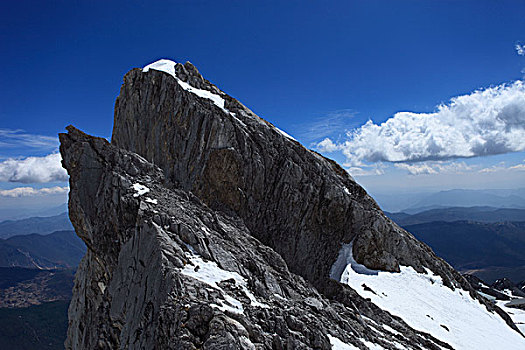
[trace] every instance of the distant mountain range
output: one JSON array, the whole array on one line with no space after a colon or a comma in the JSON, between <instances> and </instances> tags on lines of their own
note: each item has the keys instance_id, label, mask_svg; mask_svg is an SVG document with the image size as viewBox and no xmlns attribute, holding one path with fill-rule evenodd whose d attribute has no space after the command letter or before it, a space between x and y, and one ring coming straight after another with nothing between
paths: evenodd
<instances>
[{"instance_id":1,"label":"distant mountain range","mask_svg":"<svg viewBox=\"0 0 525 350\"><path fill-rule=\"evenodd\" d=\"M0 239L0 266L9 267L46 268L75 268L85 253L86 249L85 245L74 231L58 231L47 235L35 234L14 236L7 239Z\"/></svg>"},{"instance_id":2,"label":"distant mountain range","mask_svg":"<svg viewBox=\"0 0 525 350\"><path fill-rule=\"evenodd\" d=\"M67 312L72 293L75 269L86 250L84 243L71 229L48 233L53 229L72 228L66 213L51 217L39 217L0 223L0 233L10 238L0 240L0 349L63 349L68 325ZM29 234L26 232L42 232Z\"/></svg>"},{"instance_id":3,"label":"distant mountain range","mask_svg":"<svg viewBox=\"0 0 525 350\"><path fill-rule=\"evenodd\" d=\"M411 225L436 221L443 221L448 222L465 220L490 223L491 222L516 221L525 221L525 209L502 208L488 207L454 207L433 209L411 214L404 212L393 213L385 212L388 216L398 224L402 226L407 225Z\"/></svg>"},{"instance_id":4,"label":"distant mountain range","mask_svg":"<svg viewBox=\"0 0 525 350\"><path fill-rule=\"evenodd\" d=\"M453 207L455 208L434 209L411 215L406 213L385 213L391 218L420 240L427 244L441 257L461 272L472 274L490 283L500 278L507 277L516 283L525 280L525 209L502 209L486 207L475 207L469 208Z\"/></svg>"},{"instance_id":5,"label":"distant mountain range","mask_svg":"<svg viewBox=\"0 0 525 350\"><path fill-rule=\"evenodd\" d=\"M456 207L433 209L411 214L404 212L393 213L385 212L390 218L422 241L429 245L434 251L461 272L474 275L490 283L505 276L516 283L525 280L525 209L499 208L483 206L484 207Z\"/></svg>"},{"instance_id":6,"label":"distant mountain range","mask_svg":"<svg viewBox=\"0 0 525 350\"><path fill-rule=\"evenodd\" d=\"M18 220L9 220L0 222L0 238L5 239L14 236L31 234L35 233L40 234L48 234L56 231L73 230L73 227L69 219L67 212L64 212L58 215L43 217L34 217Z\"/></svg>"},{"instance_id":7,"label":"distant mountain range","mask_svg":"<svg viewBox=\"0 0 525 350\"><path fill-rule=\"evenodd\" d=\"M410 193L388 194L374 193L373 196L379 204L383 210L394 212L405 212L411 214L417 213L431 209L453 207L463 207L484 206L500 208L518 208L525 209L525 187L518 189L499 189L477 190L457 189L437 192L419 193Z\"/></svg>"}]
</instances>

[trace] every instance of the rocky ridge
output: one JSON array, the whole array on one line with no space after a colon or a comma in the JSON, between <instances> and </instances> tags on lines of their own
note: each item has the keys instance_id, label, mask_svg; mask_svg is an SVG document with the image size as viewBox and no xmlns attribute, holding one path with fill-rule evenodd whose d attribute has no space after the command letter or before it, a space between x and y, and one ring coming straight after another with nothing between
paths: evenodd
<instances>
[{"instance_id":1,"label":"rocky ridge","mask_svg":"<svg viewBox=\"0 0 525 350\"><path fill-rule=\"evenodd\" d=\"M116 348L135 349L284 349L331 348L330 336L364 350L373 342L389 350L401 345L408 349L450 347L425 333L414 331L401 320L381 310L346 286L333 282L341 300L332 300L322 295L301 277L291 273L280 255L254 238L241 220L210 209L190 192L166 188L162 171L139 156L111 145L106 140L86 135L72 127L68 127L69 133L60 135L63 161L70 175L71 188L69 205L72 222L89 249L79 267L69 314L70 321L66 349Z\"/></svg>"},{"instance_id":2,"label":"rocky ridge","mask_svg":"<svg viewBox=\"0 0 525 350\"><path fill-rule=\"evenodd\" d=\"M77 233L89 249L80 266L70 310L67 348L223 348L328 349L343 342L364 349L376 344L384 348L452 348L447 344L421 331L415 331L402 320L380 309L353 289L336 281L342 271L333 268L343 245L352 243L351 252L356 261L371 269L397 272L401 266L410 266L422 274L427 269L440 276L447 287L463 289L485 306L488 312L497 312L512 328L517 329L507 315L475 292L467 281L427 247L386 217L371 197L337 164L304 147L203 78L193 65L162 61L155 66L132 70L126 75L115 108L115 121L111 144L68 127L69 134L60 134L63 163L70 176L69 214Z\"/></svg>"}]
</instances>

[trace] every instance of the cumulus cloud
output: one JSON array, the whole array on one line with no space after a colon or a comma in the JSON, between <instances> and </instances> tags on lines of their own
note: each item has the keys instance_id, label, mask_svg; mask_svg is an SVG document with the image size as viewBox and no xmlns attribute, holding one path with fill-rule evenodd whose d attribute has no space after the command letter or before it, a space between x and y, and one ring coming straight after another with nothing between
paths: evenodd
<instances>
[{"instance_id":1,"label":"cumulus cloud","mask_svg":"<svg viewBox=\"0 0 525 350\"><path fill-rule=\"evenodd\" d=\"M349 174L353 176L367 176L382 175L385 173L382 167L348 167L346 169Z\"/></svg>"},{"instance_id":2,"label":"cumulus cloud","mask_svg":"<svg viewBox=\"0 0 525 350\"><path fill-rule=\"evenodd\" d=\"M340 147L335 144L331 139L327 138L326 138L317 144L317 148L320 152L331 153L336 151L340 149Z\"/></svg>"},{"instance_id":3,"label":"cumulus cloud","mask_svg":"<svg viewBox=\"0 0 525 350\"><path fill-rule=\"evenodd\" d=\"M68 181L68 176L66 170L62 167L60 154L56 153L41 157L28 157L24 159L15 159L11 158L4 161L0 162L0 182L6 182L35 183L58 182Z\"/></svg>"},{"instance_id":4,"label":"cumulus cloud","mask_svg":"<svg viewBox=\"0 0 525 350\"><path fill-rule=\"evenodd\" d=\"M56 186L54 187L37 189L32 187L19 187L7 190L0 190L0 196L7 197L23 197L43 195L48 195L66 193L69 191L69 187L65 186L65 187Z\"/></svg>"},{"instance_id":5,"label":"cumulus cloud","mask_svg":"<svg viewBox=\"0 0 525 350\"><path fill-rule=\"evenodd\" d=\"M415 164L405 163L398 163L394 164L395 167L406 170L412 175L435 174L460 174L472 170L473 168L464 162L424 162Z\"/></svg>"},{"instance_id":6,"label":"cumulus cloud","mask_svg":"<svg viewBox=\"0 0 525 350\"><path fill-rule=\"evenodd\" d=\"M335 144L329 139L323 140L317 147L341 148L349 163L359 166L363 161L372 162L419 162L431 160L447 160L455 158L492 155L525 150L525 86L521 80L510 84L505 84L453 98L448 104L440 105L434 113L399 112L381 124L374 124L371 120L348 134L349 139L340 144Z\"/></svg>"}]
</instances>

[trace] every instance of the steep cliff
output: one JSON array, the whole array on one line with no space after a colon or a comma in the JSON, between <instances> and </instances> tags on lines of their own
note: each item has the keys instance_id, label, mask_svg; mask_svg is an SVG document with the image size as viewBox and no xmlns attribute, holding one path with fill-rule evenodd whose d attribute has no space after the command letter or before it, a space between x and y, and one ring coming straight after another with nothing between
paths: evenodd
<instances>
[{"instance_id":1,"label":"steep cliff","mask_svg":"<svg viewBox=\"0 0 525 350\"><path fill-rule=\"evenodd\" d=\"M506 338L517 349L525 343L508 316L477 294L466 280L427 247L387 218L368 194L337 164L306 148L204 79L193 65L162 60L144 68L131 70L125 77L115 108L115 120L111 144L68 127L69 134L60 134L63 163L70 176L69 213L78 235L87 243L88 251L80 266L69 315L68 348L288 348L373 348L470 348L464 344L477 344L475 340L464 342L465 334L490 335L494 345ZM470 325L451 311L448 318L438 298L445 296L458 311L486 318L485 325ZM430 296L420 304L433 308L414 308L410 299L391 298L411 292ZM398 308L390 308L394 299Z\"/></svg>"},{"instance_id":2,"label":"steep cliff","mask_svg":"<svg viewBox=\"0 0 525 350\"><path fill-rule=\"evenodd\" d=\"M371 342L389 349L397 345L408 349L449 347L427 334L414 331L402 321L381 310L346 286L338 284L341 301L329 300L299 276L291 273L281 256L255 238L241 220L211 209L190 193L177 189L167 189L161 170L137 155L110 145L106 140L89 136L72 127L68 127L69 134L60 134L63 162L70 175L71 190L69 204L71 219L79 236L85 241L89 249L79 268L69 313L69 327L66 348L71 349L219 349L305 349L309 348L330 349L333 342L345 342L364 350Z\"/></svg>"}]
</instances>

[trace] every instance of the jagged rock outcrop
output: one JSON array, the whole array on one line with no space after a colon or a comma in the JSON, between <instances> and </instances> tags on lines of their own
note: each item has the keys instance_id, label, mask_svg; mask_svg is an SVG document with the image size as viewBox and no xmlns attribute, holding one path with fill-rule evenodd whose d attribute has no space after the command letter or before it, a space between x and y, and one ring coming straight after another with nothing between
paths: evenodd
<instances>
[{"instance_id":1,"label":"jagged rock outcrop","mask_svg":"<svg viewBox=\"0 0 525 350\"><path fill-rule=\"evenodd\" d=\"M514 296L519 297L525 298L525 292L521 290L520 289L519 287L510 280L506 278L502 278L497 280L489 287L501 291L506 291Z\"/></svg>"},{"instance_id":2,"label":"jagged rock outcrop","mask_svg":"<svg viewBox=\"0 0 525 350\"><path fill-rule=\"evenodd\" d=\"M317 288L324 289L332 266L343 244L353 242L353 253L356 261L372 269L399 271L399 265L411 266L420 272L425 272L425 267L440 275L447 286L458 286L475 294L469 284L445 262L436 256L431 249L387 218L374 201L337 163L305 148L203 78L193 64L174 64L174 77L162 71L134 69L127 73L116 103L112 144L136 153L157 165L164 171L167 181L175 187L192 192L211 208L240 216L256 239L272 248L282 256L292 271L312 282ZM212 94L223 100L223 106L208 98L199 98L185 83Z\"/></svg>"},{"instance_id":3,"label":"jagged rock outcrop","mask_svg":"<svg viewBox=\"0 0 525 350\"><path fill-rule=\"evenodd\" d=\"M203 78L190 62L183 65L165 61L153 68L135 69L126 74L115 108L115 121L111 144L68 126L69 134L60 134L63 163L70 176L69 214L77 233L86 243L89 250L80 265L69 313L70 322L66 347L73 349L111 348L236 349L264 348L285 349L315 348L328 349L340 341L365 350L372 343L386 348L452 348L449 344L420 330L414 330L401 319L381 309L349 287L338 282L343 269L333 264L351 242L351 258L373 270L400 271L400 266L410 266L420 273L434 272L450 288L461 288L490 311L497 311L511 327L516 328L508 316L476 293L466 280L422 243L388 219L373 200L339 165L304 147Z\"/></svg>"},{"instance_id":4,"label":"jagged rock outcrop","mask_svg":"<svg viewBox=\"0 0 525 350\"><path fill-rule=\"evenodd\" d=\"M69 172L71 185L69 207L71 219L79 236L87 243L88 252L80 264L69 313L70 324L66 344L66 349L286 349L331 349L330 337L335 337L360 349L367 349L367 344L376 343L389 350L401 345L407 349L451 347L427 334L415 331L398 318L392 316L361 297L350 288L335 282L341 300L331 300L321 294L310 284L291 272L280 255L254 238L242 220L209 208L190 192L166 188L162 171L139 156L111 145L104 139L89 136L69 126L69 133L60 135L63 163Z\"/></svg>"}]
</instances>

